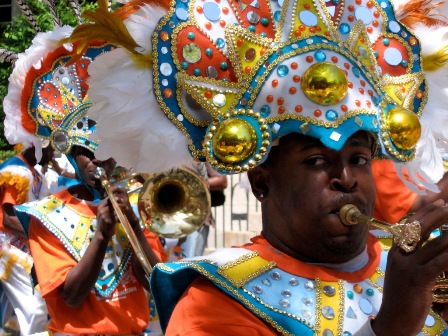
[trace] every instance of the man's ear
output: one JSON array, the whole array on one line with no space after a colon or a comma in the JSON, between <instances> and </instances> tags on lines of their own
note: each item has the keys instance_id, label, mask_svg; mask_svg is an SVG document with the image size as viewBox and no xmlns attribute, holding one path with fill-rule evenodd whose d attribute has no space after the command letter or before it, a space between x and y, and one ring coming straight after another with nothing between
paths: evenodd
<instances>
[{"instance_id":1,"label":"man's ear","mask_svg":"<svg viewBox=\"0 0 448 336\"><path fill-rule=\"evenodd\" d=\"M269 194L269 189L268 185L269 179L268 169L262 165L254 168L248 171L248 177L251 187L253 193L256 198L261 202L265 201Z\"/></svg>"}]
</instances>

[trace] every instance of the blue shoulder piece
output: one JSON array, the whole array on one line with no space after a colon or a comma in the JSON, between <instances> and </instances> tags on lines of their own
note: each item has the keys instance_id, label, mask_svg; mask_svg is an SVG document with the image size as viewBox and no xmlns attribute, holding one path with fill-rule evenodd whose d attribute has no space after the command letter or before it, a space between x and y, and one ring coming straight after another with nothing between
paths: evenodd
<instances>
[{"instance_id":1,"label":"blue shoulder piece","mask_svg":"<svg viewBox=\"0 0 448 336\"><path fill-rule=\"evenodd\" d=\"M27 164L21 159L17 156L13 156L2 163L0 165L0 169L2 169L7 166L11 165L15 165L20 166L27 167Z\"/></svg>"},{"instance_id":2,"label":"blue shoulder piece","mask_svg":"<svg viewBox=\"0 0 448 336\"><path fill-rule=\"evenodd\" d=\"M27 203L19 205L14 206L14 211L20 222L22 226L27 237L28 237L28 233L30 220L31 216L29 212L30 212L30 207L25 205Z\"/></svg>"},{"instance_id":3,"label":"blue shoulder piece","mask_svg":"<svg viewBox=\"0 0 448 336\"><path fill-rule=\"evenodd\" d=\"M151 293L154 298L161 326L164 333L165 333L171 315L176 305L183 293L199 274L195 268L185 267L185 264L179 263L169 263L167 264L157 264L154 268L150 278Z\"/></svg>"},{"instance_id":4,"label":"blue shoulder piece","mask_svg":"<svg viewBox=\"0 0 448 336\"><path fill-rule=\"evenodd\" d=\"M59 176L58 179L58 187L68 187L66 188L76 185L81 184L81 182L80 181L76 179L70 178L63 176Z\"/></svg>"},{"instance_id":5,"label":"blue shoulder piece","mask_svg":"<svg viewBox=\"0 0 448 336\"><path fill-rule=\"evenodd\" d=\"M157 264L152 273L150 280L151 292L154 297L160 322L163 332L165 332L169 321L176 304L190 284L199 276L203 276L212 282L215 286L240 303L256 316L270 325L285 335L290 335L313 336L314 332L311 327L292 317L277 312L262 305L241 286L236 286L219 272L219 267L208 261L184 261L186 262L165 263Z\"/></svg>"}]
</instances>

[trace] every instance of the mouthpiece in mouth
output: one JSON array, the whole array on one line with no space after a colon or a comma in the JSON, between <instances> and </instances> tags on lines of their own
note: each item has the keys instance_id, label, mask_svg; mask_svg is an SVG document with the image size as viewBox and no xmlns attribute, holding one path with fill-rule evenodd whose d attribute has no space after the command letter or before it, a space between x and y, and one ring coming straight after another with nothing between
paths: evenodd
<instances>
[{"instance_id":1,"label":"mouthpiece in mouth","mask_svg":"<svg viewBox=\"0 0 448 336\"><path fill-rule=\"evenodd\" d=\"M355 225L360 223L358 220L358 216L362 214L361 213L360 211L355 205L351 204L347 204L343 206L342 206L339 212L339 217L343 224L349 226Z\"/></svg>"},{"instance_id":2,"label":"mouthpiece in mouth","mask_svg":"<svg viewBox=\"0 0 448 336\"><path fill-rule=\"evenodd\" d=\"M104 169L100 167L96 167L95 171L94 172L94 177L97 179L101 179L101 177L105 174L105 170Z\"/></svg>"}]
</instances>

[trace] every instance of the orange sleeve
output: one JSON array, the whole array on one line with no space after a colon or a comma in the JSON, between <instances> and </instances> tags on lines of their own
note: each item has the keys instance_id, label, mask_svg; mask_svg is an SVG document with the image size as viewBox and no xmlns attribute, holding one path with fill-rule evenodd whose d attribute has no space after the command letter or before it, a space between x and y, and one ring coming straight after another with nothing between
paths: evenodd
<instances>
[{"instance_id":1,"label":"orange sleeve","mask_svg":"<svg viewBox=\"0 0 448 336\"><path fill-rule=\"evenodd\" d=\"M17 189L11 186L7 187L4 187L2 190L2 200L1 204L5 204L8 203L13 205L17 205L18 204L16 200L17 200L18 193Z\"/></svg>"},{"instance_id":2,"label":"orange sleeve","mask_svg":"<svg viewBox=\"0 0 448 336\"><path fill-rule=\"evenodd\" d=\"M168 258L168 256L165 250L162 245L159 237L148 229L144 229L143 231L148 242L151 247L161 262L166 262Z\"/></svg>"},{"instance_id":3,"label":"orange sleeve","mask_svg":"<svg viewBox=\"0 0 448 336\"><path fill-rule=\"evenodd\" d=\"M393 162L390 160L373 160L372 167L376 192L376 196L374 212L373 216L377 219L391 223L396 223L408 213L415 200L418 195L410 190L402 181L396 172Z\"/></svg>"},{"instance_id":4,"label":"orange sleeve","mask_svg":"<svg viewBox=\"0 0 448 336\"><path fill-rule=\"evenodd\" d=\"M171 317L169 323L165 336L203 336L207 335L214 336L244 336L251 335L274 336L279 335L272 327L267 325L234 299L229 296L215 286L208 280L200 276L192 284L185 292L177 304Z\"/></svg>"},{"instance_id":5,"label":"orange sleeve","mask_svg":"<svg viewBox=\"0 0 448 336\"><path fill-rule=\"evenodd\" d=\"M53 290L58 287L65 281L67 274L77 263L66 251L63 245L49 230L42 226L40 222L35 218L31 216L29 231L29 238L31 253L33 257L36 273L43 298L49 298L54 295L58 296L58 292Z\"/></svg>"},{"instance_id":6,"label":"orange sleeve","mask_svg":"<svg viewBox=\"0 0 448 336\"><path fill-rule=\"evenodd\" d=\"M56 288L60 286L65 280L67 274L77 263L66 251L62 243L48 230L40 224L38 220L32 217L30 223L29 236L31 252L35 261L36 274L38 278L42 293L42 296L49 294ZM161 261L165 261L167 257L162 245L158 236L148 230L144 230L145 236L154 251Z\"/></svg>"},{"instance_id":7,"label":"orange sleeve","mask_svg":"<svg viewBox=\"0 0 448 336\"><path fill-rule=\"evenodd\" d=\"M0 202L2 207L0 210L0 231L13 232L8 229L8 228L4 227L3 220L4 215L3 214L3 205L6 204L17 205L18 192L16 188L12 186L5 186L1 188L0 189Z\"/></svg>"}]
</instances>

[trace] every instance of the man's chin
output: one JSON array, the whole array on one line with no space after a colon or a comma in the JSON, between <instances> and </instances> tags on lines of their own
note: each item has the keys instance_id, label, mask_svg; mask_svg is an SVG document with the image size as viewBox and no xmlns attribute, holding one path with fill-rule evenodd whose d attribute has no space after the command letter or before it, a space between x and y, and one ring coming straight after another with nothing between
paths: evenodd
<instances>
[{"instance_id":1,"label":"man's chin","mask_svg":"<svg viewBox=\"0 0 448 336\"><path fill-rule=\"evenodd\" d=\"M335 256L347 256L347 258L351 259L351 257L354 257L360 253L364 248L365 244L365 240L358 236L357 238L353 236L340 236L342 237L333 238L330 243L326 244L328 250L335 254Z\"/></svg>"}]
</instances>

